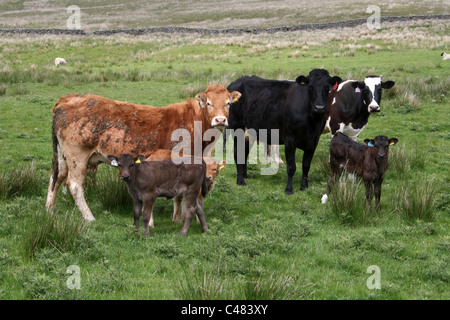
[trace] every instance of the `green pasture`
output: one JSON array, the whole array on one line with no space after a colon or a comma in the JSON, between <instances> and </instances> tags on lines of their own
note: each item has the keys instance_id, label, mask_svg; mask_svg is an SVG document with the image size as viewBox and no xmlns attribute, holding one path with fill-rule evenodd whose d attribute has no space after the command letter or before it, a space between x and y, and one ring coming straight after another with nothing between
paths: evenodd
<instances>
[{"instance_id":1,"label":"green pasture","mask_svg":"<svg viewBox=\"0 0 450 320\"><path fill-rule=\"evenodd\" d=\"M380 30L360 31L332 35L322 32L301 32L289 34L224 36L176 35L156 35L137 37L119 35L112 37L1 36L0 46L0 299L398 299L449 299L449 229L450 125L448 118L449 61L441 61L440 53L448 48L448 21L419 21L406 25L387 24ZM58 98L69 93L93 93L114 99L157 106L183 101L214 83L228 84L240 76L253 74L273 79L294 79L314 68L324 68L344 79L360 79L375 74L396 82L395 88L383 93L380 113L372 116L358 141L381 134L400 139L390 150L390 165L383 183L380 212L365 210L364 187L356 185L353 193L356 210L349 207L334 208L332 199L325 205L319 203L328 179L328 149L331 135L322 135L309 173L309 189L300 192L302 150L296 152L297 167L293 195L285 195L286 167L281 165L276 175L260 176L260 164L251 164L246 187L237 187L235 165L231 162L220 173L214 189L205 201L205 212L209 229L205 234L195 221L184 239L177 236L183 225L172 222L172 200L158 199L154 208L155 227L147 238L133 231L132 206L115 169L101 165L95 185L88 178L85 196L97 221L87 224L83 222L71 196L59 191L55 215L45 213L45 202L52 157L51 110ZM69 289L67 268L73 264L80 268L81 289ZM380 268L381 289L369 289L367 268L374 265ZM65 57L68 65L54 67L55 57ZM351 181L340 187L350 187Z\"/></svg>"}]
</instances>

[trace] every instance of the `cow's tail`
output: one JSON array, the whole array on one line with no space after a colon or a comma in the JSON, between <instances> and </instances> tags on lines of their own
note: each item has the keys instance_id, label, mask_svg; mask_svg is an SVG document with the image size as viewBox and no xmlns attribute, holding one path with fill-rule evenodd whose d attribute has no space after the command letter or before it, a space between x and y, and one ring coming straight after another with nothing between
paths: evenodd
<instances>
[{"instance_id":1,"label":"cow's tail","mask_svg":"<svg viewBox=\"0 0 450 320\"><path fill-rule=\"evenodd\" d=\"M201 194L203 198L206 196L207 192L207 186L206 181L207 183L206 170L206 164L203 159L202 162L202 163L204 167L204 171L205 173L203 177L202 185L201 190Z\"/></svg>"},{"instance_id":2,"label":"cow's tail","mask_svg":"<svg viewBox=\"0 0 450 320\"><path fill-rule=\"evenodd\" d=\"M58 149L59 143L57 138L56 133L55 119L53 119L52 132L53 148L52 169L52 184L51 189L53 192L59 173Z\"/></svg>"}]
</instances>

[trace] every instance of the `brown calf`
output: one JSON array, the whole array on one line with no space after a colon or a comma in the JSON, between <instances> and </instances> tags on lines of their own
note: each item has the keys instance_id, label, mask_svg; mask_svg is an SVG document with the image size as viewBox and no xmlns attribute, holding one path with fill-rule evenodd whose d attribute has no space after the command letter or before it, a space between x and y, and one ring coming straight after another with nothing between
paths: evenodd
<instances>
[{"instance_id":1,"label":"brown calf","mask_svg":"<svg viewBox=\"0 0 450 320\"><path fill-rule=\"evenodd\" d=\"M206 164L206 188L207 186L206 194L209 194L213 188L215 184L215 179L219 174L220 170L226 166L226 161L222 160L218 163L211 157L204 157L203 159ZM171 160L173 156L177 156L176 154L172 155L172 151L165 149L159 149L150 155L145 161L158 161ZM180 206L184 208L183 195L181 194L173 198L174 206L173 221L177 222L182 221L182 216L184 216L181 211ZM203 205L203 197L200 191L199 193L199 197ZM149 225L152 227L154 225Z\"/></svg>"},{"instance_id":2,"label":"brown calf","mask_svg":"<svg viewBox=\"0 0 450 320\"><path fill-rule=\"evenodd\" d=\"M366 196L369 208L371 206L371 202L374 194L376 201L376 209L380 209L381 186L386 171L388 167L388 154L389 146L394 145L398 142L398 138L391 138L389 139L385 136L378 136L373 139L365 139L364 141L367 145L361 144L354 141L340 132L337 132L331 140L330 149L330 160L331 174L327 186L326 194L322 196L322 203L326 203L332 185L342 169L350 173L355 174L362 178L366 188Z\"/></svg>"},{"instance_id":3,"label":"brown calf","mask_svg":"<svg viewBox=\"0 0 450 320\"><path fill-rule=\"evenodd\" d=\"M112 165L119 168L120 176L127 184L128 190L133 199L134 207L134 220L135 230L139 231L139 220L142 211L144 226L144 235L149 235L149 224L153 222L153 204L157 197L164 196L168 198L172 198L182 194L185 202L185 223L180 233L180 237L186 235L195 212L200 220L203 231L207 230L207 226L202 203L198 198L199 190L202 190L202 195L206 195L206 164L202 160L198 165L194 157L182 158L190 163L188 164L176 164L170 160L168 161L141 161L142 156L134 157L129 154L123 154L118 157L109 154L108 158Z\"/></svg>"}]
</instances>

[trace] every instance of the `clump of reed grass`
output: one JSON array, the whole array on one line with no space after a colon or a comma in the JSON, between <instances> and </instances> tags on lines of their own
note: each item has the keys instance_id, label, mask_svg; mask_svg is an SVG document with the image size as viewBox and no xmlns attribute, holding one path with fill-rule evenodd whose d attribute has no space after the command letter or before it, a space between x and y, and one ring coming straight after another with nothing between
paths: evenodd
<instances>
[{"instance_id":1,"label":"clump of reed grass","mask_svg":"<svg viewBox=\"0 0 450 320\"><path fill-rule=\"evenodd\" d=\"M88 189L87 193L93 193L100 202L105 210L116 209L127 209L132 208L133 202L131 197L128 192L126 183L119 178L116 169L108 166L101 166L98 170L97 174L91 176L91 183L86 184ZM90 192L91 189L94 192Z\"/></svg>"},{"instance_id":2,"label":"clump of reed grass","mask_svg":"<svg viewBox=\"0 0 450 320\"><path fill-rule=\"evenodd\" d=\"M41 188L40 182L40 178L37 172L36 167L33 160L30 165L17 167L0 172L0 199L5 200L21 195L31 195L36 193Z\"/></svg>"},{"instance_id":3,"label":"clump of reed grass","mask_svg":"<svg viewBox=\"0 0 450 320\"><path fill-rule=\"evenodd\" d=\"M276 269L269 277L263 277L261 276L252 281L247 281L244 290L245 300L290 300L294 299L296 300L304 298L311 295L314 292L310 292L311 283L300 281L287 272L285 273L278 273Z\"/></svg>"},{"instance_id":4,"label":"clump of reed grass","mask_svg":"<svg viewBox=\"0 0 450 320\"><path fill-rule=\"evenodd\" d=\"M409 173L413 170L419 170L424 168L425 162L425 157L424 153L417 150L413 147L408 147L404 144L402 145L398 145L394 147L389 149L389 170L401 176L403 176Z\"/></svg>"},{"instance_id":5,"label":"clump of reed grass","mask_svg":"<svg viewBox=\"0 0 450 320\"><path fill-rule=\"evenodd\" d=\"M185 278L181 280L178 280L180 298L184 300L214 300L233 299L233 291L226 277L221 278L213 272L199 271L191 272L187 272L185 267L184 269L185 273Z\"/></svg>"},{"instance_id":6,"label":"clump of reed grass","mask_svg":"<svg viewBox=\"0 0 450 320\"><path fill-rule=\"evenodd\" d=\"M427 181L424 179L419 183L410 183L407 187L403 187L397 194L399 205L400 213L405 220L412 221L416 220L431 221L434 219L436 212L436 203L435 199L438 192L438 184L433 180Z\"/></svg>"},{"instance_id":7,"label":"clump of reed grass","mask_svg":"<svg viewBox=\"0 0 450 320\"><path fill-rule=\"evenodd\" d=\"M37 252L35 251L45 248L55 248L59 251L63 252L75 249L77 245L77 240L83 235L87 234L88 230L88 222L80 217L80 215L72 209L72 212L59 213L35 212L30 220L31 222L25 238L24 244L26 256L30 258Z\"/></svg>"},{"instance_id":8,"label":"clump of reed grass","mask_svg":"<svg viewBox=\"0 0 450 320\"><path fill-rule=\"evenodd\" d=\"M365 225L368 221L368 214L369 210L364 192L365 189L361 179L346 174L342 174L340 178L335 180L331 186L330 197L332 212L341 223L353 226L359 224Z\"/></svg>"}]
</instances>

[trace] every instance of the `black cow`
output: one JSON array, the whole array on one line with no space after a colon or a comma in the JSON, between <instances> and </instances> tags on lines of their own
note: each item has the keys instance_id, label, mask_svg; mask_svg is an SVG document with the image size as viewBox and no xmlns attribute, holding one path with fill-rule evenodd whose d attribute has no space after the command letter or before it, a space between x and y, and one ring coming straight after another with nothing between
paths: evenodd
<instances>
[{"instance_id":1,"label":"black cow","mask_svg":"<svg viewBox=\"0 0 450 320\"><path fill-rule=\"evenodd\" d=\"M254 129L257 136L252 139L271 144L269 129L279 129L279 145L285 144L288 179L285 193L289 194L293 193L292 179L296 170L295 155L296 148L304 150L302 166L303 175L301 185L301 191L308 187L308 174L312 158L318 143L320 135L325 125L326 104L331 86L341 83L342 79L338 77L331 77L325 69L314 69L306 76L301 75L294 81L286 81L268 80L253 76L242 77L229 85L228 89L238 90L242 95L241 99L230 107L229 124L229 130L245 129ZM237 185L245 185L249 147L249 141L237 141L244 137L234 134L234 156L237 166ZM238 145L245 145L243 156L238 154ZM260 129L268 129L267 138L260 136Z\"/></svg>"},{"instance_id":2,"label":"black cow","mask_svg":"<svg viewBox=\"0 0 450 320\"><path fill-rule=\"evenodd\" d=\"M328 98L327 108L328 113L326 125L323 133L329 132L333 135L338 131L356 141L357 137L367 125L370 114L376 112L380 112L380 105L382 89L389 89L393 87L396 82L390 81L382 82L382 76L368 76L362 81L349 80L342 83L334 90L333 89Z\"/></svg>"}]
</instances>

